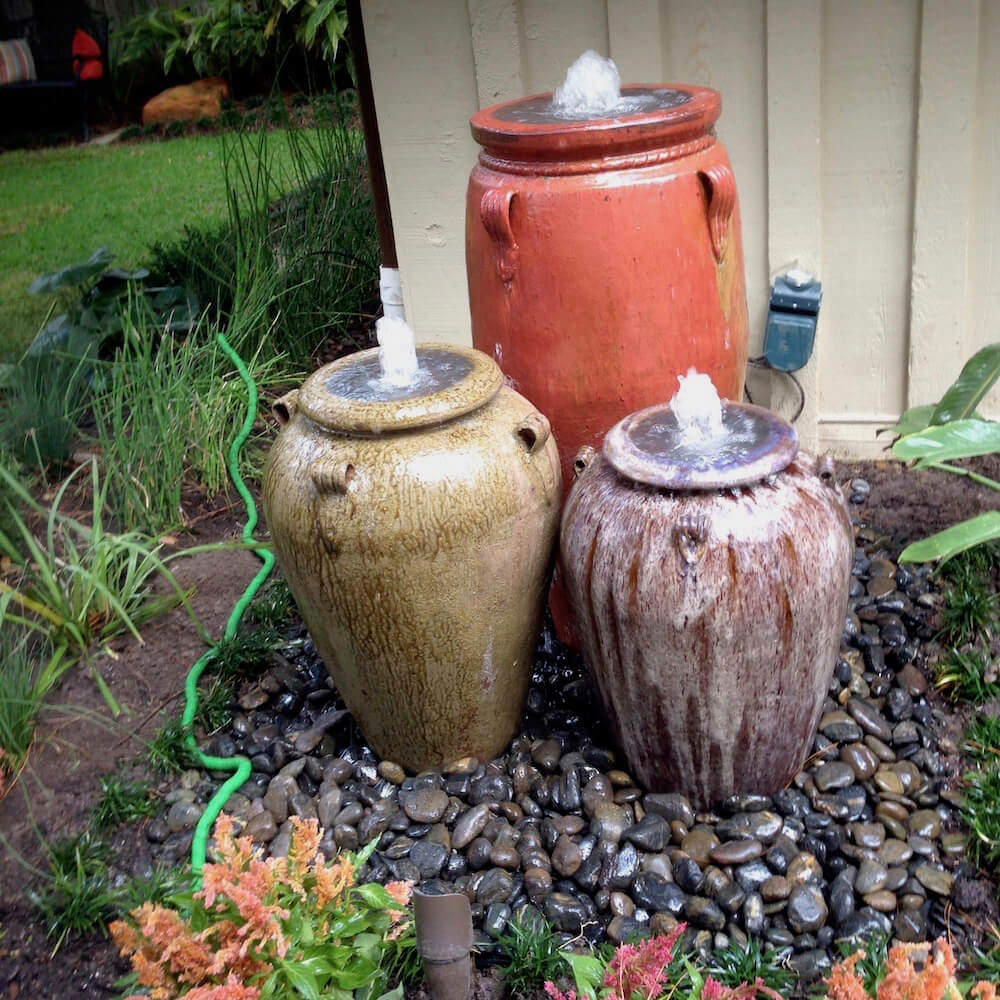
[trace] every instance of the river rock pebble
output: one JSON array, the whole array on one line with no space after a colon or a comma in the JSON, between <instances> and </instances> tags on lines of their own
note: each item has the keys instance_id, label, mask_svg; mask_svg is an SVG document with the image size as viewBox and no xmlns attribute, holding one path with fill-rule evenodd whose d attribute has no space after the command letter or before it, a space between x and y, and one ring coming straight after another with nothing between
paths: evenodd
<instances>
[{"instance_id":1,"label":"river rock pebble","mask_svg":"<svg viewBox=\"0 0 1000 1000\"><path fill-rule=\"evenodd\" d=\"M855 942L876 931L914 942L944 932L945 910L965 857L955 797L946 782L920 649L934 635L932 583L924 567L896 567L893 543L865 527L858 530L851 598L840 651L808 760L787 787L770 796L747 792L718 803L714 812L699 813L677 792L642 790L613 750L582 663L545 628L536 650L532 684L521 732L501 757L486 763L467 757L435 771L413 776L365 746L304 629L296 625L286 657L239 697L240 712L224 733L227 753L249 756L254 772L239 792L245 834L277 857L289 851L291 816L316 816L324 829L324 854L377 841L367 876L382 881L408 876L433 892L459 891L470 898L484 956L518 913L547 919L564 935L617 941L670 930L680 920L690 924L686 939L709 949L756 936L779 950L805 982L827 974L840 942ZM195 771L184 778L166 813L147 827L154 856L176 856L222 777ZM868 485L853 481L853 496L860 497Z\"/></svg>"}]
</instances>

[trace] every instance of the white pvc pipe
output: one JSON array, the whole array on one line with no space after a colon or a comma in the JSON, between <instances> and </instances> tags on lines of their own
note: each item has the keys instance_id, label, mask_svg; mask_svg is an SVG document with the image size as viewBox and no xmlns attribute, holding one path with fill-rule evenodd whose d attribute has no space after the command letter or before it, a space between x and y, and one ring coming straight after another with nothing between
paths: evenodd
<instances>
[{"instance_id":1,"label":"white pvc pipe","mask_svg":"<svg viewBox=\"0 0 1000 1000\"><path fill-rule=\"evenodd\" d=\"M400 272L398 268L380 267L380 293L383 309L383 313L386 318L396 319L405 321L405 313L401 283Z\"/></svg>"}]
</instances>

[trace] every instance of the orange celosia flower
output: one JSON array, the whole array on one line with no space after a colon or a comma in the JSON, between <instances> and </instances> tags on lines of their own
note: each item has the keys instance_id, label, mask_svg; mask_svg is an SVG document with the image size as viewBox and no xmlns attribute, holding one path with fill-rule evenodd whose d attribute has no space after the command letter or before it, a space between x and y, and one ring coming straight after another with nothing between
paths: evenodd
<instances>
[{"instance_id":1,"label":"orange celosia flower","mask_svg":"<svg viewBox=\"0 0 1000 1000\"><path fill-rule=\"evenodd\" d=\"M961 1000L955 979L956 963L951 947L945 939L939 939L934 946L932 954L918 974L911 959L914 954L925 954L928 946L914 943L894 945L889 952L886 965L886 976L877 991L878 1000Z\"/></svg>"},{"instance_id":2,"label":"orange celosia flower","mask_svg":"<svg viewBox=\"0 0 1000 1000\"><path fill-rule=\"evenodd\" d=\"M259 988L244 985L235 975L230 975L225 984L196 988L184 995L189 1000L258 1000L260 993Z\"/></svg>"},{"instance_id":3,"label":"orange celosia flower","mask_svg":"<svg viewBox=\"0 0 1000 1000\"><path fill-rule=\"evenodd\" d=\"M977 1000L998 1000L998 994L996 988L996 984L986 981L980 981L970 990L970 995Z\"/></svg>"},{"instance_id":4,"label":"orange celosia flower","mask_svg":"<svg viewBox=\"0 0 1000 1000\"><path fill-rule=\"evenodd\" d=\"M404 908L408 906L412 896L414 885L412 881L405 880L389 882L385 886L385 890L399 906L400 908ZM396 922L404 916L402 909L391 911L390 915L393 923Z\"/></svg>"},{"instance_id":5,"label":"orange celosia flower","mask_svg":"<svg viewBox=\"0 0 1000 1000\"><path fill-rule=\"evenodd\" d=\"M837 963L833 967L830 975L825 981L831 1000L870 1000L860 977L855 970L856 963L864 956L864 952L860 950L852 955Z\"/></svg>"},{"instance_id":6,"label":"orange celosia flower","mask_svg":"<svg viewBox=\"0 0 1000 1000\"><path fill-rule=\"evenodd\" d=\"M325 864L320 855L314 869L316 888L317 906L320 910L338 899L354 882L355 873L353 864L347 858L341 857L329 864Z\"/></svg>"}]
</instances>

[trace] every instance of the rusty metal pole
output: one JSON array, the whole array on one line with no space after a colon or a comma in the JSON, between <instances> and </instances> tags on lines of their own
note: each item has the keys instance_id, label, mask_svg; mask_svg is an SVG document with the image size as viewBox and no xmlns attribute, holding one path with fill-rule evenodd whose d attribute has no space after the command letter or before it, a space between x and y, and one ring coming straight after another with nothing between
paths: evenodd
<instances>
[{"instance_id":1,"label":"rusty metal pole","mask_svg":"<svg viewBox=\"0 0 1000 1000\"><path fill-rule=\"evenodd\" d=\"M360 113L366 148L370 180L381 254L380 289L385 315L403 318L403 305L399 278L397 255L370 71L360 0L347 0L348 34L354 60Z\"/></svg>"}]
</instances>

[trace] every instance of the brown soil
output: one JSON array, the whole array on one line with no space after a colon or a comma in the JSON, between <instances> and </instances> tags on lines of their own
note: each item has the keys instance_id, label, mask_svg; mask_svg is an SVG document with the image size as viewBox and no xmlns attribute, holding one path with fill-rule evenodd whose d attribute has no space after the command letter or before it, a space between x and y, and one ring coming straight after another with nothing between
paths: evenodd
<instances>
[{"instance_id":1,"label":"brown soil","mask_svg":"<svg viewBox=\"0 0 1000 1000\"><path fill-rule=\"evenodd\" d=\"M156 729L181 712L183 677L205 647L185 612L176 610L145 628L143 646L122 638L113 644L118 658L100 657L99 668L124 710L121 718L113 719L92 680L83 669L73 671L58 692L58 705L46 711L40 723L30 761L14 790L0 803L0 832L27 861L37 864L43 856L42 839L52 840L85 830L99 791L99 778L139 755ZM107 939L94 935L65 942L55 955L24 892L34 877L7 852L0 864L0 1000L117 996L114 982L125 970ZM907 470L892 462L840 463L837 479L864 478L872 488L866 503L851 506L853 520L883 529L897 548L987 509L1000 509L1000 494L965 479L940 472ZM192 604L212 636L218 636L233 605L258 567L257 559L247 551L227 551L196 555L175 565L181 584L197 588ZM989 885L969 879L961 888L963 908L978 922L988 923L998 915ZM238 538L240 522L227 513L202 520L184 545ZM140 829L122 835L115 845L123 871L143 865L146 841ZM980 473L1000 480L1000 455L973 464ZM477 998L496 1000L496 982L492 978L477 985ZM960 732L962 712L940 703L955 719L954 732Z\"/></svg>"},{"instance_id":2,"label":"brown soil","mask_svg":"<svg viewBox=\"0 0 1000 1000\"><path fill-rule=\"evenodd\" d=\"M100 794L100 778L140 755L158 728L181 714L184 677L206 647L186 612L178 608L144 627L142 646L127 638L110 643L117 658L102 654L95 662L122 709L120 717L113 717L87 669L72 669L39 721L29 761L12 791L0 803L0 831L10 847L0 860L0 997L52 998L115 995L114 982L123 972L109 942L98 936L65 942L53 958L52 948L24 891L35 880L14 851L27 863L39 865L44 856L43 841L51 842L82 832L88 825L91 811ZM174 563L175 576L184 589L194 588L191 605L210 636L219 637L234 604L260 565L253 553L243 550L202 552ZM240 526L229 515L204 520L201 530L184 540L184 546L239 539ZM141 870L145 837L134 837L119 859L121 868Z\"/></svg>"}]
</instances>

